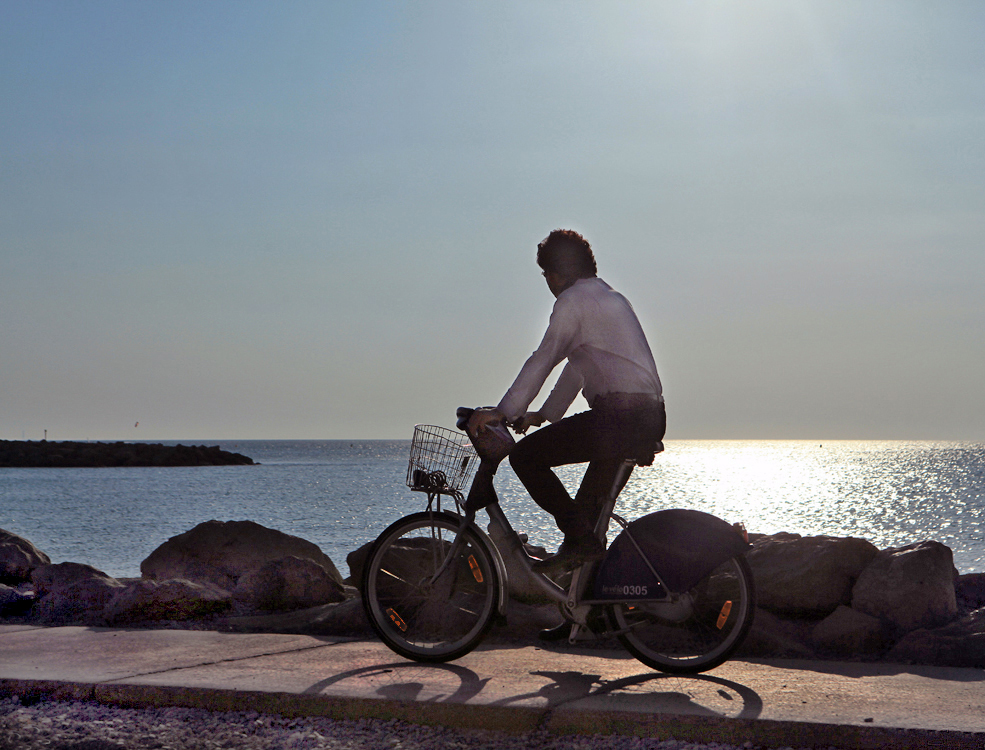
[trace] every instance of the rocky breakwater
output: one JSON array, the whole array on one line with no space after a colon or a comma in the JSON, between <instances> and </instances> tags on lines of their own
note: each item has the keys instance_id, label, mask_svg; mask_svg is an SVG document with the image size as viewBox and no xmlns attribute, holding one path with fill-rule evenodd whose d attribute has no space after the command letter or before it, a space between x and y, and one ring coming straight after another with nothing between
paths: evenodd
<instances>
[{"instance_id":1,"label":"rocky breakwater","mask_svg":"<svg viewBox=\"0 0 985 750\"><path fill-rule=\"evenodd\" d=\"M314 543L247 521L208 521L163 543L141 565L141 578L116 579L91 566L74 562L53 563L28 540L0 529L0 619L44 625L134 626L254 629L274 612L281 616L300 610L307 611L305 622L318 621L314 609L349 602L326 627L345 632L347 611L360 608L355 591L343 584L342 577L330 559Z\"/></svg>"},{"instance_id":2,"label":"rocky breakwater","mask_svg":"<svg viewBox=\"0 0 985 750\"><path fill-rule=\"evenodd\" d=\"M55 565L28 540L0 530L0 622L203 628L252 632L289 632L322 635L370 636L356 587L369 545L347 555L351 576L344 581L332 561L313 543L248 521L209 521L165 542L141 564L141 579L115 579L86 564L67 562ZM752 535L748 558L753 572L758 605L752 630L737 656L859 660L985 668L985 574L958 575L949 548L932 540L881 550L864 539L784 534ZM509 623L494 629L492 638L535 643L537 629L558 623L558 609L525 580L522 570L511 569ZM543 549L528 547L528 553L543 553Z\"/></svg>"},{"instance_id":3,"label":"rocky breakwater","mask_svg":"<svg viewBox=\"0 0 985 750\"><path fill-rule=\"evenodd\" d=\"M895 662L985 668L985 574L958 575L950 548L931 540L880 550L864 539L821 536L811 537L782 533L768 536L751 535L752 548L747 555L755 581L758 608L752 630L740 655L879 660Z\"/></svg>"},{"instance_id":4,"label":"rocky breakwater","mask_svg":"<svg viewBox=\"0 0 985 750\"><path fill-rule=\"evenodd\" d=\"M253 465L255 461L241 454L222 450L217 446L195 446L116 442L112 443L27 441L0 441L0 468L6 468L164 466Z\"/></svg>"}]
</instances>

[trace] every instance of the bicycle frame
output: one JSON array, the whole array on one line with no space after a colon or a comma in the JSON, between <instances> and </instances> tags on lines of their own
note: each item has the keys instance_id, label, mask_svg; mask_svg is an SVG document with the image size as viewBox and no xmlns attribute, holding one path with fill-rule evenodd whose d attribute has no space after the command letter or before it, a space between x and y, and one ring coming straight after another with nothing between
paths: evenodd
<instances>
[{"instance_id":1,"label":"bicycle frame","mask_svg":"<svg viewBox=\"0 0 985 750\"><path fill-rule=\"evenodd\" d=\"M571 581L566 589L532 568L534 560L527 555L520 537L499 504L498 499L484 507L491 521L500 527L508 544L507 554L516 561L547 597L556 602L568 618L575 623L569 640L576 640L580 628L589 627L588 616L593 607L623 603L657 605L667 608L667 617L673 619L680 607L678 597L673 595L632 535L627 534L640 557L659 584L659 589L665 593L661 597L622 599L617 598L601 600L584 597L594 571L599 563L586 563L572 570ZM615 520L628 533L628 522L613 512L616 501L635 467L635 461L628 459L621 466L603 505L594 532L604 541L611 520ZM501 552L476 523L474 510L461 514L461 528L470 527L487 541L501 575L505 596L501 597L500 614L506 615L505 607L508 597L509 580ZM454 545L451 552L432 580L437 580L456 556L457 551ZM449 494L455 497L457 507L460 503L461 493L429 493L429 511L432 507L434 495L439 495L438 512L440 512L440 494ZM619 635L618 631L608 634Z\"/></svg>"}]
</instances>

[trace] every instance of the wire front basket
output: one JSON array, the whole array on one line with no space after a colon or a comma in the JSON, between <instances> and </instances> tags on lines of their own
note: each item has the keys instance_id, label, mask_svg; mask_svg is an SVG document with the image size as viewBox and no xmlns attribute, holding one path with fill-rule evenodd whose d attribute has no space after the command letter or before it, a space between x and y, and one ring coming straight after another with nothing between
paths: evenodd
<instances>
[{"instance_id":1,"label":"wire front basket","mask_svg":"<svg viewBox=\"0 0 985 750\"><path fill-rule=\"evenodd\" d=\"M415 490L453 494L463 488L478 466L478 457L467 436L460 432L434 425L416 425L413 437L407 475L407 485Z\"/></svg>"}]
</instances>

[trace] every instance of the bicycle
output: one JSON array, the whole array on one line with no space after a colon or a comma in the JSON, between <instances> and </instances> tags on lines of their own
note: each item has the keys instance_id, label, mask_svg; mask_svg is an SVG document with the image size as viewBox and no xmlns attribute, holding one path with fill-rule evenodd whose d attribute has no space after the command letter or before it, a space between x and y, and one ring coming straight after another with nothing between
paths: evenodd
<instances>
[{"instance_id":1,"label":"bicycle","mask_svg":"<svg viewBox=\"0 0 985 750\"><path fill-rule=\"evenodd\" d=\"M482 438L433 425L416 426L407 475L409 488L427 494L427 509L395 521L377 538L366 557L361 584L362 601L370 624L386 645L398 654L423 663L455 660L477 647L495 621L506 618L509 598L507 570L500 550L474 521L480 507L503 531L511 555L572 624L568 640L616 638L634 657L653 669L673 673L698 673L721 665L739 647L752 625L755 587L744 553L749 546L744 529L701 511L679 509L658 511L631 522L614 513L614 506L636 463L627 458L603 503L595 529L604 544L611 519L623 528L600 561L575 567L566 586L534 570L521 540L500 506L491 479L513 441L503 426L498 434ZM459 409L459 427L465 429L473 409ZM440 507L442 496L454 499L454 510ZM467 500L461 491L471 477L472 483Z\"/></svg>"}]
</instances>

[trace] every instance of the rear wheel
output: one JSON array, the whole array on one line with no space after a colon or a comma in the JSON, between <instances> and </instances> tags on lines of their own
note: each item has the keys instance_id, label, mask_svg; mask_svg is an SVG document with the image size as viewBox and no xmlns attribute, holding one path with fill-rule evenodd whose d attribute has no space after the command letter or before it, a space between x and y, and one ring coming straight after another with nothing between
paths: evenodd
<instances>
[{"instance_id":1,"label":"rear wheel","mask_svg":"<svg viewBox=\"0 0 985 750\"><path fill-rule=\"evenodd\" d=\"M495 615L500 584L495 563L483 540L473 529L460 530L460 517L452 514L424 512L407 516L388 527L375 542L366 559L362 584L363 605L371 625L384 642L395 652L417 661L440 662L458 658L476 647L490 627Z\"/></svg>"},{"instance_id":2,"label":"rear wheel","mask_svg":"<svg viewBox=\"0 0 985 750\"><path fill-rule=\"evenodd\" d=\"M736 556L721 564L693 588L671 603L614 604L608 609L613 629L623 631L619 638L624 647L643 663L656 670L673 673L697 673L711 669L726 661L745 638L752 623L754 608L754 592L751 571L744 557Z\"/></svg>"}]
</instances>

